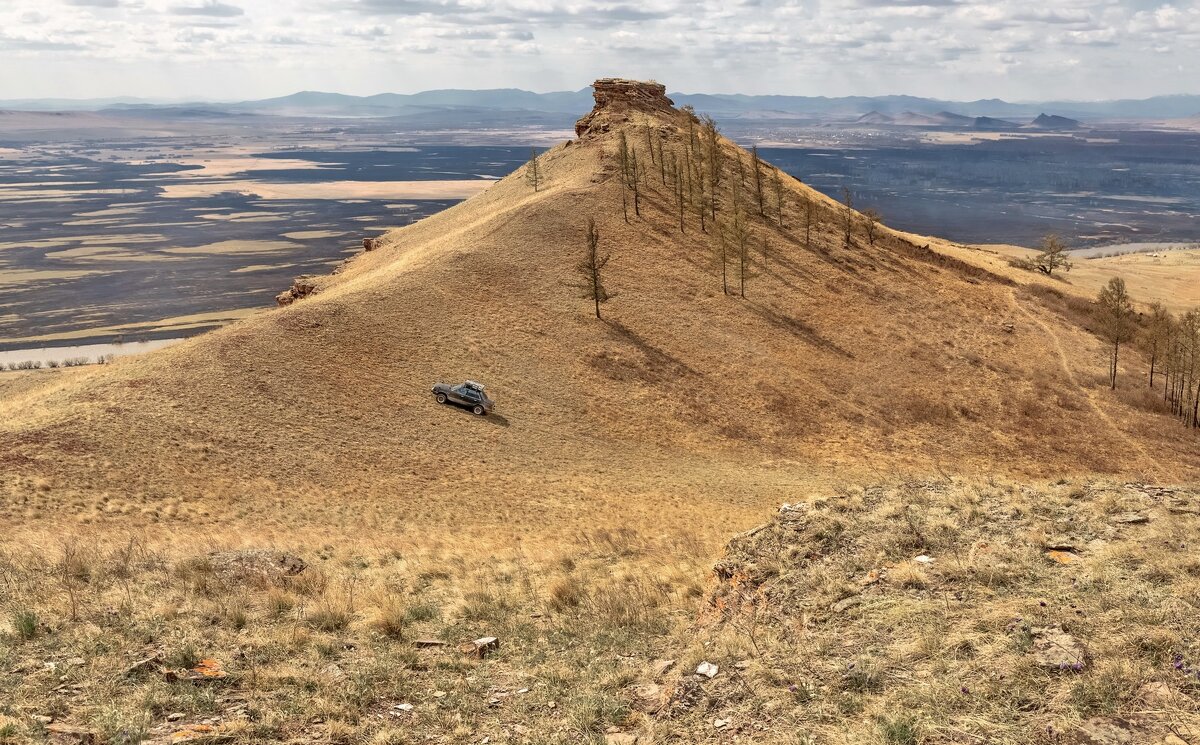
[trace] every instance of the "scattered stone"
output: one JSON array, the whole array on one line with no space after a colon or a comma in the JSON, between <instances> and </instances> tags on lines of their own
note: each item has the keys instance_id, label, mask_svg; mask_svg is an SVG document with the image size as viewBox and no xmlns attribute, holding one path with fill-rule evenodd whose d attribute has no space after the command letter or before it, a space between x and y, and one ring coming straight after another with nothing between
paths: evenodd
<instances>
[{"instance_id":1,"label":"scattered stone","mask_svg":"<svg viewBox=\"0 0 1200 745\"><path fill-rule=\"evenodd\" d=\"M40 715L32 715L31 720L39 725L44 727L52 723L54 720L52 716Z\"/></svg>"},{"instance_id":2,"label":"scattered stone","mask_svg":"<svg viewBox=\"0 0 1200 745\"><path fill-rule=\"evenodd\" d=\"M1166 683L1157 681L1145 684L1138 691L1140 698L1147 703L1154 704L1161 704L1190 702L1190 698L1181 691L1176 691Z\"/></svg>"},{"instance_id":3,"label":"scattered stone","mask_svg":"<svg viewBox=\"0 0 1200 745\"><path fill-rule=\"evenodd\" d=\"M713 720L713 727L716 729L721 729L727 727L730 723L730 719L722 719L718 718Z\"/></svg>"},{"instance_id":4,"label":"scattered stone","mask_svg":"<svg viewBox=\"0 0 1200 745\"><path fill-rule=\"evenodd\" d=\"M605 745L637 745L640 741L638 736L634 734L624 733L610 733L605 735Z\"/></svg>"},{"instance_id":5,"label":"scattered stone","mask_svg":"<svg viewBox=\"0 0 1200 745\"><path fill-rule=\"evenodd\" d=\"M1135 512L1126 512L1121 514L1117 515L1112 518L1112 523L1129 525L1136 524L1143 524L1149 522L1149 516L1143 513Z\"/></svg>"},{"instance_id":6,"label":"scattered stone","mask_svg":"<svg viewBox=\"0 0 1200 745\"><path fill-rule=\"evenodd\" d=\"M662 707L663 687L654 683L640 683L630 687L634 708L652 714L657 713Z\"/></svg>"},{"instance_id":7,"label":"scattered stone","mask_svg":"<svg viewBox=\"0 0 1200 745\"><path fill-rule=\"evenodd\" d=\"M696 674L710 679L714 678L719 672L719 667L712 663L705 661L696 668Z\"/></svg>"},{"instance_id":8,"label":"scattered stone","mask_svg":"<svg viewBox=\"0 0 1200 745\"><path fill-rule=\"evenodd\" d=\"M478 659L483 659L493 652L499 649L500 643L496 637L483 637L470 642L463 644L461 648L463 653Z\"/></svg>"},{"instance_id":9,"label":"scattered stone","mask_svg":"<svg viewBox=\"0 0 1200 745\"><path fill-rule=\"evenodd\" d=\"M1137 743L1144 742L1144 732L1127 721L1120 719L1109 719L1096 717L1088 720L1078 727L1076 732L1078 745L1130 745Z\"/></svg>"},{"instance_id":10,"label":"scattered stone","mask_svg":"<svg viewBox=\"0 0 1200 745\"><path fill-rule=\"evenodd\" d=\"M1006 333L1012 334L1015 330L1015 325L1011 322L1005 322L1001 324L1001 329Z\"/></svg>"},{"instance_id":11,"label":"scattered stone","mask_svg":"<svg viewBox=\"0 0 1200 745\"><path fill-rule=\"evenodd\" d=\"M442 647L447 646L447 642L435 639L418 639L413 642L415 647L422 648Z\"/></svg>"},{"instance_id":12,"label":"scattered stone","mask_svg":"<svg viewBox=\"0 0 1200 745\"><path fill-rule=\"evenodd\" d=\"M867 574L860 582L861 585L866 586L877 584L883 577L883 571L876 569L872 569Z\"/></svg>"},{"instance_id":13,"label":"scattered stone","mask_svg":"<svg viewBox=\"0 0 1200 745\"><path fill-rule=\"evenodd\" d=\"M734 668L740 671L745 670L749 668L751 664L749 660L742 660L734 663Z\"/></svg>"},{"instance_id":14,"label":"scattered stone","mask_svg":"<svg viewBox=\"0 0 1200 745\"><path fill-rule=\"evenodd\" d=\"M167 722L176 722L180 721L185 718L184 714L180 712L176 712L167 716Z\"/></svg>"},{"instance_id":15,"label":"scattered stone","mask_svg":"<svg viewBox=\"0 0 1200 745\"><path fill-rule=\"evenodd\" d=\"M188 679L195 681L216 680L226 678L228 674L223 670L221 662L213 658L207 658L201 660L196 666L189 671Z\"/></svg>"},{"instance_id":16,"label":"scattered stone","mask_svg":"<svg viewBox=\"0 0 1200 745\"><path fill-rule=\"evenodd\" d=\"M91 745L98 742L96 733L86 728L62 723L51 723L45 727L50 736L51 742L56 743L76 745Z\"/></svg>"},{"instance_id":17,"label":"scattered stone","mask_svg":"<svg viewBox=\"0 0 1200 745\"><path fill-rule=\"evenodd\" d=\"M1032 653L1037 664L1050 669L1077 672L1082 671L1087 663L1087 653L1082 643L1056 626L1049 627L1037 627L1030 629L1033 640Z\"/></svg>"},{"instance_id":18,"label":"scattered stone","mask_svg":"<svg viewBox=\"0 0 1200 745\"><path fill-rule=\"evenodd\" d=\"M121 673L121 677L131 677L137 674L147 671L156 665L162 658L162 653L158 652L151 656L141 659L126 667Z\"/></svg>"},{"instance_id":19,"label":"scattered stone","mask_svg":"<svg viewBox=\"0 0 1200 745\"><path fill-rule=\"evenodd\" d=\"M860 596L851 596L838 601L831 606L831 611L835 613L842 613L863 603L863 598Z\"/></svg>"},{"instance_id":20,"label":"scattered stone","mask_svg":"<svg viewBox=\"0 0 1200 745\"><path fill-rule=\"evenodd\" d=\"M400 703L392 707L394 711L402 713L411 711L414 709L414 705L410 703Z\"/></svg>"},{"instance_id":21,"label":"scattered stone","mask_svg":"<svg viewBox=\"0 0 1200 745\"><path fill-rule=\"evenodd\" d=\"M1069 565L1080 561L1080 558L1073 552L1056 549L1050 549L1045 552L1046 557L1052 561L1064 565Z\"/></svg>"},{"instance_id":22,"label":"scattered stone","mask_svg":"<svg viewBox=\"0 0 1200 745\"><path fill-rule=\"evenodd\" d=\"M658 678L662 677L667 672L676 665L676 660L672 659L662 659L658 660L655 660L652 664L653 677Z\"/></svg>"},{"instance_id":23,"label":"scattered stone","mask_svg":"<svg viewBox=\"0 0 1200 745\"><path fill-rule=\"evenodd\" d=\"M927 555L922 554L914 558L913 561L917 563L924 564L930 564L934 562L934 558Z\"/></svg>"},{"instance_id":24,"label":"scattered stone","mask_svg":"<svg viewBox=\"0 0 1200 745\"><path fill-rule=\"evenodd\" d=\"M370 238L362 238L362 247L364 251L369 252L375 250L380 245L380 241L378 239Z\"/></svg>"},{"instance_id":25,"label":"scattered stone","mask_svg":"<svg viewBox=\"0 0 1200 745\"><path fill-rule=\"evenodd\" d=\"M529 688L522 688L517 691L517 694L525 694L529 692Z\"/></svg>"},{"instance_id":26,"label":"scattered stone","mask_svg":"<svg viewBox=\"0 0 1200 745\"><path fill-rule=\"evenodd\" d=\"M439 699L443 698L447 695L446 692L442 691L436 691L433 693L433 697Z\"/></svg>"},{"instance_id":27,"label":"scattered stone","mask_svg":"<svg viewBox=\"0 0 1200 745\"><path fill-rule=\"evenodd\" d=\"M85 659L81 657L74 657L67 660L66 664L74 666L80 666L85 664Z\"/></svg>"}]
</instances>

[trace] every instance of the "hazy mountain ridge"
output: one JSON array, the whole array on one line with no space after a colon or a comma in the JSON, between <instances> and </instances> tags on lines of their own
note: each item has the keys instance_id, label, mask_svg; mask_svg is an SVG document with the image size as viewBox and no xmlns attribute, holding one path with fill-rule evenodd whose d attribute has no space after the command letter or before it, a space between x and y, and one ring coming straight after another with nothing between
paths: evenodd
<instances>
[{"instance_id":1,"label":"hazy mountain ridge","mask_svg":"<svg viewBox=\"0 0 1200 745\"><path fill-rule=\"evenodd\" d=\"M545 119L569 122L573 113L590 104L591 89L538 93L516 88L476 90L444 89L408 94L389 93L361 96L307 90L282 97L236 102L181 102L159 103L133 98L114 98L87 100L51 99L0 100L0 109L101 111L106 110L139 111L174 109L219 113L235 112L300 116L364 117L407 117L429 112L471 109L539 112ZM913 115L1031 119L1043 113L1073 118L1120 118L1143 119L1185 118L1200 114L1200 95L1173 95L1148 98L1085 102L1072 101L1010 102L995 98L964 102L904 95L828 97L814 96L677 93L669 94L678 106L688 105L724 118L771 116L775 118L837 117L856 118L871 112L887 115Z\"/></svg>"}]
</instances>

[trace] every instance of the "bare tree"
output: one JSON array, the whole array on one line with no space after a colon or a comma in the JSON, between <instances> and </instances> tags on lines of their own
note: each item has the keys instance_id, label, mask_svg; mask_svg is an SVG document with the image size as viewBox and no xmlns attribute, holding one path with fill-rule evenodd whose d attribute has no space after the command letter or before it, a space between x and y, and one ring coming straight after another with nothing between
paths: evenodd
<instances>
[{"instance_id":1,"label":"bare tree","mask_svg":"<svg viewBox=\"0 0 1200 745\"><path fill-rule=\"evenodd\" d=\"M1034 268L1048 276L1052 276L1054 272L1060 268L1064 271L1069 271L1072 265L1069 259L1066 246L1058 236L1053 234L1048 234L1043 238L1040 251L1033 259Z\"/></svg>"},{"instance_id":2,"label":"bare tree","mask_svg":"<svg viewBox=\"0 0 1200 745\"><path fill-rule=\"evenodd\" d=\"M751 154L755 192L758 204L759 216L765 216L765 211L764 190L761 169L761 165L756 144L752 148Z\"/></svg>"},{"instance_id":3,"label":"bare tree","mask_svg":"<svg viewBox=\"0 0 1200 745\"><path fill-rule=\"evenodd\" d=\"M816 225L817 217L815 202L811 198L805 200L804 211L805 249L811 249L811 235L813 230Z\"/></svg>"},{"instance_id":4,"label":"bare tree","mask_svg":"<svg viewBox=\"0 0 1200 745\"><path fill-rule=\"evenodd\" d=\"M1136 328L1133 320L1134 310L1123 279L1119 277L1113 277L1097 296L1097 317L1099 334L1112 345L1109 372L1111 389L1115 390L1117 385L1118 363L1120 346L1133 338Z\"/></svg>"},{"instance_id":5,"label":"bare tree","mask_svg":"<svg viewBox=\"0 0 1200 745\"><path fill-rule=\"evenodd\" d=\"M778 224L781 229L785 227L785 222L784 215L785 211L784 204L784 193L779 168L773 169L773 182L774 192L777 204Z\"/></svg>"},{"instance_id":6,"label":"bare tree","mask_svg":"<svg viewBox=\"0 0 1200 745\"><path fill-rule=\"evenodd\" d=\"M676 154L672 151L671 158L671 166L670 170L672 174L674 190L677 201L677 206L679 222L679 227L681 234L685 234L684 207L684 186L683 175L680 169L680 165Z\"/></svg>"},{"instance_id":7,"label":"bare tree","mask_svg":"<svg viewBox=\"0 0 1200 745\"><path fill-rule=\"evenodd\" d=\"M739 294L741 298L746 298L746 281L748 277L750 258L749 254L751 239L747 225L745 224L738 185L734 183L733 187L732 204L732 219L728 222L729 232L729 239L736 251L739 273Z\"/></svg>"},{"instance_id":8,"label":"bare tree","mask_svg":"<svg viewBox=\"0 0 1200 745\"><path fill-rule=\"evenodd\" d=\"M624 131L619 132L618 146L619 166L620 167L619 178L621 185L622 203L624 220L628 224L628 199L626 193L628 185L629 157L629 152L628 143Z\"/></svg>"},{"instance_id":9,"label":"bare tree","mask_svg":"<svg viewBox=\"0 0 1200 745\"><path fill-rule=\"evenodd\" d=\"M542 180L542 173L538 158L538 154L535 148L531 148L530 155L526 171L526 180L533 188L536 193L539 189Z\"/></svg>"},{"instance_id":10,"label":"bare tree","mask_svg":"<svg viewBox=\"0 0 1200 745\"><path fill-rule=\"evenodd\" d=\"M854 210L853 205L853 194L848 187L842 186L843 208L843 228L844 246L848 248L851 244L852 235Z\"/></svg>"},{"instance_id":11,"label":"bare tree","mask_svg":"<svg viewBox=\"0 0 1200 745\"><path fill-rule=\"evenodd\" d=\"M601 320L601 305L616 296L616 293L609 292L604 285L602 274L611 257L607 254L601 255L599 251L599 234L594 219L588 218L585 234L586 252L577 269L582 281L576 286L583 291L584 297L593 300L596 318Z\"/></svg>"},{"instance_id":12,"label":"bare tree","mask_svg":"<svg viewBox=\"0 0 1200 745\"><path fill-rule=\"evenodd\" d=\"M874 209L867 209L861 213L865 220L865 228L870 246L874 248L879 223L881 219L880 213Z\"/></svg>"},{"instance_id":13,"label":"bare tree","mask_svg":"<svg viewBox=\"0 0 1200 745\"><path fill-rule=\"evenodd\" d=\"M656 160L651 131L651 126L648 122L645 126L645 131L647 148L651 159L651 165L655 165Z\"/></svg>"},{"instance_id":14,"label":"bare tree","mask_svg":"<svg viewBox=\"0 0 1200 745\"><path fill-rule=\"evenodd\" d=\"M1143 335L1146 344L1149 348L1150 359L1149 376L1149 387L1153 388L1157 365L1166 349L1174 321L1172 314L1158 300L1150 304L1150 312Z\"/></svg>"},{"instance_id":15,"label":"bare tree","mask_svg":"<svg viewBox=\"0 0 1200 745\"><path fill-rule=\"evenodd\" d=\"M704 115L701 121L704 134L705 146L708 171L708 188L712 216L715 221L718 206L717 189L721 179L723 162L723 154L720 144L718 127L712 116Z\"/></svg>"},{"instance_id":16,"label":"bare tree","mask_svg":"<svg viewBox=\"0 0 1200 745\"><path fill-rule=\"evenodd\" d=\"M642 178L642 170L638 163L636 149L631 149L630 156L629 179L628 183L633 193L634 199L635 215L640 216L640 186Z\"/></svg>"}]
</instances>

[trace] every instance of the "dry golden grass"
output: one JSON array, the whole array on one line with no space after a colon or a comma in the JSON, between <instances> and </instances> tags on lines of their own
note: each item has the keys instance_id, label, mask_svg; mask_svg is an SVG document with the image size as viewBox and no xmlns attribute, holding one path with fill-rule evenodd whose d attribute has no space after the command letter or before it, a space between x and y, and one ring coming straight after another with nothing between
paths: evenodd
<instances>
[{"instance_id":1,"label":"dry golden grass","mask_svg":"<svg viewBox=\"0 0 1200 745\"><path fill-rule=\"evenodd\" d=\"M1010 259L1029 259L1038 253L1035 249L1006 245L960 246L937 241L939 250L1026 284L1041 284L1092 299L1112 277L1118 276L1124 279L1134 300L1142 307L1156 300L1176 314L1200 307L1200 250L1187 249L1074 259L1071 271L1057 274L1051 279L1008 266Z\"/></svg>"},{"instance_id":2,"label":"dry golden grass","mask_svg":"<svg viewBox=\"0 0 1200 745\"><path fill-rule=\"evenodd\" d=\"M1096 474L1161 481L1194 481L1200 452L1169 419L1103 384L1104 351L1059 296L1031 291L887 231L874 245L841 245L836 204L789 178L787 228L753 214L747 220L756 245L768 247L744 299L722 294L713 238L691 216L680 234L671 193L652 166L640 216L623 221L614 154L622 112L611 112L611 127L543 154L544 188L534 194L520 171L456 207L398 231L320 283L318 294L160 352L78 374L29 376L0 390L0 543L13 579L4 610L33 610L50 632L8 647L20 661L84 657L88 669L5 679L21 688L11 717L44 712L115 733L168 733L167 714L180 710L189 724L218 718L233 740L423 742L427 733L444 741L591 742L611 727L653 729L661 725L634 714L626 690L652 660L686 647L707 564L731 534L756 524L777 505L907 476L993 474L1029 479ZM132 688L113 680L114 665L152 647L170 655L214 656L232 673L217 690L146 676ZM206 566L208 552L260 549L295 552L313 566L299 577L261 587L229 582ZM598 322L573 287L587 217L598 223L603 250L614 254L606 282L619 293ZM430 384L467 377L487 382L500 404L487 420L432 403ZM419 652L408 641L422 635L458 642L486 635L502 637L501 658L480 666L454 652ZM647 118L634 112L630 140L639 148L650 123L668 151L682 149L682 113ZM64 539L92 557L94 581L66 583L55 569ZM662 721L662 737L688 743L718 733L707 720ZM758 740L788 742L803 712L766 717ZM928 592L943 581L936 568L904 574L905 592ZM820 204L820 227L805 247L797 204ZM143 557L130 580L114 557L132 534ZM54 693L64 673L88 684L81 694ZM727 191L738 150L725 141ZM418 708L392 716L392 705L408 702Z\"/></svg>"}]
</instances>

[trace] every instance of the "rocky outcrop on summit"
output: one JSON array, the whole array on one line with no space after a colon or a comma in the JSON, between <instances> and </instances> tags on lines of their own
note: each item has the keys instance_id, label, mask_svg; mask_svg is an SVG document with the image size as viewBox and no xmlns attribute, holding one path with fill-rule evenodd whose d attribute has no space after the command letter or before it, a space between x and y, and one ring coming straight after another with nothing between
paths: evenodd
<instances>
[{"instance_id":1,"label":"rocky outcrop on summit","mask_svg":"<svg viewBox=\"0 0 1200 745\"><path fill-rule=\"evenodd\" d=\"M658 83L612 78L603 78L593 83L595 105L593 110L576 122L575 130L579 137L606 132L615 125L630 121L631 112L662 115L670 117L677 115L671 99L666 96L666 87Z\"/></svg>"}]
</instances>

